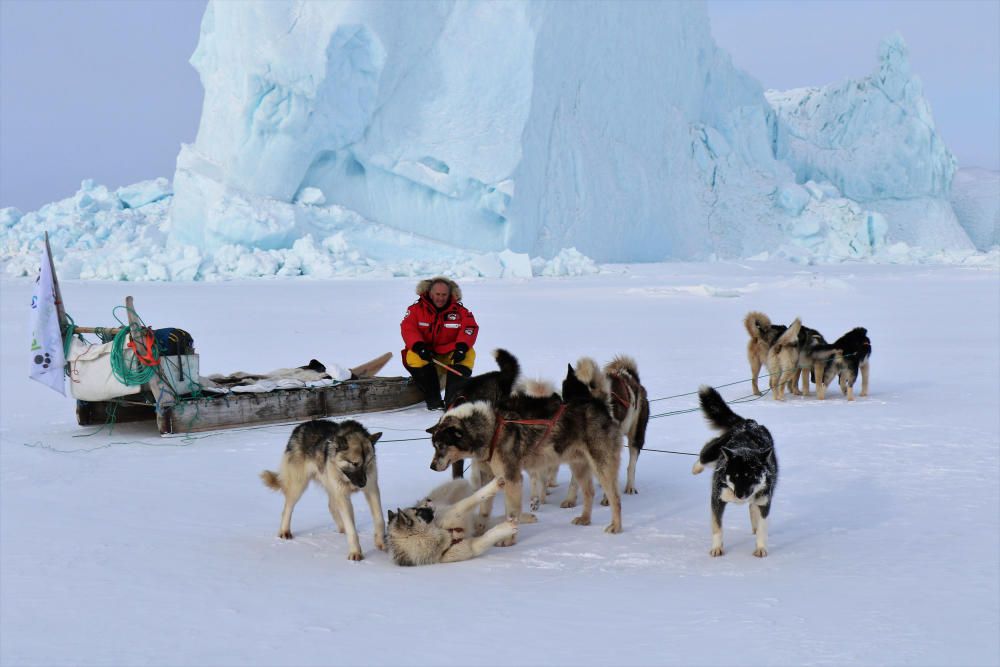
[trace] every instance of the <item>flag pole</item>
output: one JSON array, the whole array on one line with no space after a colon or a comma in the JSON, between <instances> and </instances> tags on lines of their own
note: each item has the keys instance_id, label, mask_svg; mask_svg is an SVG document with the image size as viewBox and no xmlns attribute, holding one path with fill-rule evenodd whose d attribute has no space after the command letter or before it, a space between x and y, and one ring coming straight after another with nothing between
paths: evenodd
<instances>
[{"instance_id":1,"label":"flag pole","mask_svg":"<svg viewBox=\"0 0 1000 667\"><path fill-rule=\"evenodd\" d=\"M67 330L67 319L62 298L59 284L52 257L48 234L47 230L44 235L44 243L52 277L53 285L54 298L59 324L61 341L65 346L65 338Z\"/></svg>"}]
</instances>

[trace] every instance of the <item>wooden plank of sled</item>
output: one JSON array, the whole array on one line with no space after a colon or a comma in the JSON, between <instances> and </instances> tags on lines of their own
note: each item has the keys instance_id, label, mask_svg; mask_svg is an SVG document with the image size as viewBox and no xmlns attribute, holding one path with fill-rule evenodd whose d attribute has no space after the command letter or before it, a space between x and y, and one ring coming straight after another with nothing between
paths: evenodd
<instances>
[{"instance_id":1,"label":"wooden plank of sled","mask_svg":"<svg viewBox=\"0 0 1000 667\"><path fill-rule=\"evenodd\" d=\"M410 378L396 377L378 377L344 381L334 386L310 389L280 390L264 393L231 394L214 398L188 399L169 405L161 405L157 415L158 431L163 435L228 429L259 425L298 422L314 418L373 412L406 407L423 401L422 394Z\"/></svg>"},{"instance_id":2,"label":"wooden plank of sled","mask_svg":"<svg viewBox=\"0 0 1000 667\"><path fill-rule=\"evenodd\" d=\"M375 377L378 372L385 366L392 357L392 353L388 352L349 370L354 378L370 378Z\"/></svg>"},{"instance_id":3,"label":"wooden plank of sled","mask_svg":"<svg viewBox=\"0 0 1000 667\"><path fill-rule=\"evenodd\" d=\"M115 423L147 421L153 421L157 415L155 405L132 402L90 401L77 400L76 412L79 426L104 425L113 419Z\"/></svg>"}]
</instances>

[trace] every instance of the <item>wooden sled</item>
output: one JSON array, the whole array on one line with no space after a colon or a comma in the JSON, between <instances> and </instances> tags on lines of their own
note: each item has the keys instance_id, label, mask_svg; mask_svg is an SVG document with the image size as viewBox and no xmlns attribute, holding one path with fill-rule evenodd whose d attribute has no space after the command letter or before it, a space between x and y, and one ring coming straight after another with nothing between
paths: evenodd
<instances>
[{"instance_id":1,"label":"wooden sled","mask_svg":"<svg viewBox=\"0 0 1000 667\"><path fill-rule=\"evenodd\" d=\"M280 389L265 393L232 393L220 395L178 396L168 385L171 379L161 372L141 387L140 393L105 401L77 400L77 421L82 426L102 425L111 422L155 421L161 435L178 434L245 427L267 424L293 423L315 418L373 412L407 407L423 401L422 393L409 377L375 377L393 355L386 353L351 369L352 378L327 387ZM63 336L68 330L68 323L46 233L45 242L50 260L57 311ZM140 353L147 353L138 319L135 315L132 296L127 296L126 305L132 337ZM78 333L96 333L95 327L74 327ZM118 329L106 329L105 333L115 334ZM179 361L183 357L164 357Z\"/></svg>"},{"instance_id":2,"label":"wooden sled","mask_svg":"<svg viewBox=\"0 0 1000 667\"><path fill-rule=\"evenodd\" d=\"M146 401L134 397L102 402L77 401L77 419L81 426L102 425L112 420L118 423L155 420L160 434L168 435L237 428L268 424L295 423L310 419L404 408L422 402L422 393L408 377L374 377L351 380L329 387L309 389L277 390L266 393L230 394L208 398L183 399L158 407L150 394Z\"/></svg>"},{"instance_id":3,"label":"wooden sled","mask_svg":"<svg viewBox=\"0 0 1000 667\"><path fill-rule=\"evenodd\" d=\"M353 378L328 387L276 390L264 393L234 393L216 396L208 395L195 398L180 397L176 400L154 388L136 395L110 401L77 401L77 420L81 426L101 425L110 421L119 422L156 421L160 435L169 435L237 428L259 425L301 422L310 419L404 408L424 401L421 392L409 377L361 377L379 369L391 358L390 352L352 369ZM159 403L153 397L157 395L161 396Z\"/></svg>"}]
</instances>

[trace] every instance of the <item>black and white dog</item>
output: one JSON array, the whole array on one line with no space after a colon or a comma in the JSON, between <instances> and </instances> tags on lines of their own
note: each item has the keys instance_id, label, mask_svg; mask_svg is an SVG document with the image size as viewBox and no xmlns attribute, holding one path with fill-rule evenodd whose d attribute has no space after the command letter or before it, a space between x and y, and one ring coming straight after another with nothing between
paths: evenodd
<instances>
[{"instance_id":1,"label":"black and white dog","mask_svg":"<svg viewBox=\"0 0 1000 667\"><path fill-rule=\"evenodd\" d=\"M726 503L748 504L752 529L756 536L755 557L767 556L767 521L778 476L778 465L771 433L756 421L740 417L732 411L715 389L703 385L699 392L701 407L710 424L722 432L703 447L692 471L696 475L708 465L714 465L711 496L712 536L711 556L723 556L722 518Z\"/></svg>"}]
</instances>

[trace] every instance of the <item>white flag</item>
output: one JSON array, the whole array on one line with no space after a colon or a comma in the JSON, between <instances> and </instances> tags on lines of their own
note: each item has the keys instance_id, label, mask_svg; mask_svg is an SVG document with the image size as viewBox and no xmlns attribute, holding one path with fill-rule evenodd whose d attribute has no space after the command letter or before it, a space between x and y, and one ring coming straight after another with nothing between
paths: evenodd
<instances>
[{"instance_id":1,"label":"white flag","mask_svg":"<svg viewBox=\"0 0 1000 667\"><path fill-rule=\"evenodd\" d=\"M64 349L60 329L53 278L50 260L47 249L42 252L39 274L36 280L31 304L32 312L32 338L30 354L31 362L30 377L65 395L64 367L65 363Z\"/></svg>"}]
</instances>

